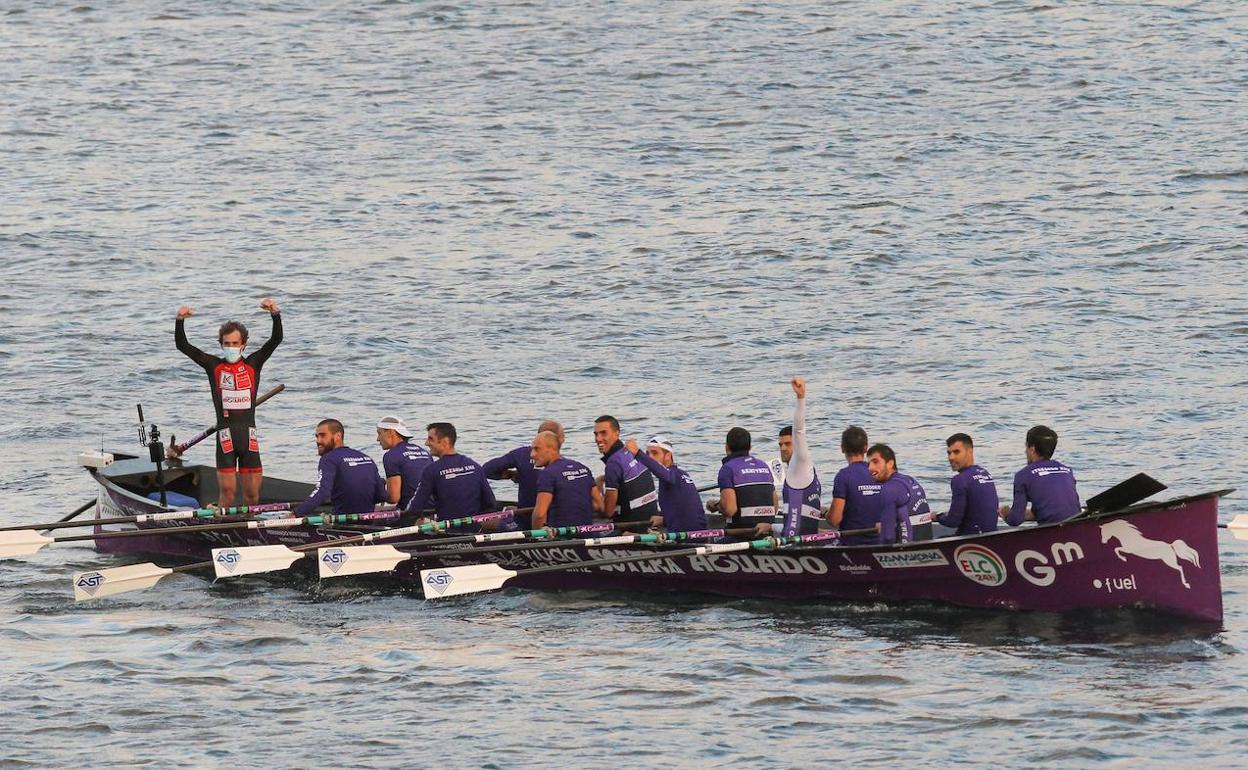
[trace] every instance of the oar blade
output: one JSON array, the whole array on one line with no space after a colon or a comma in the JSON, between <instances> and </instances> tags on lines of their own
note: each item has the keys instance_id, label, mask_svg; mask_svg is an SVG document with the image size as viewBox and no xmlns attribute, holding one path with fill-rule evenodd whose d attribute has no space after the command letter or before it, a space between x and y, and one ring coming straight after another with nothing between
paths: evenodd
<instances>
[{"instance_id":1,"label":"oar blade","mask_svg":"<svg viewBox=\"0 0 1248 770\"><path fill-rule=\"evenodd\" d=\"M388 571L393 570L400 562L410 559L410 555L389 545L339 548L335 547L318 549L317 560L319 577L323 579Z\"/></svg>"},{"instance_id":2,"label":"oar blade","mask_svg":"<svg viewBox=\"0 0 1248 770\"><path fill-rule=\"evenodd\" d=\"M145 563L116 568L78 573L71 578L76 602L150 588L167 575L172 574L173 570L151 563Z\"/></svg>"},{"instance_id":3,"label":"oar blade","mask_svg":"<svg viewBox=\"0 0 1248 770\"><path fill-rule=\"evenodd\" d=\"M0 558L12 558L21 556L32 555L54 541L53 538L41 535L34 530L27 529L5 532L0 532Z\"/></svg>"},{"instance_id":4,"label":"oar blade","mask_svg":"<svg viewBox=\"0 0 1248 770\"><path fill-rule=\"evenodd\" d=\"M1248 540L1248 514L1241 514L1236 516L1227 524L1227 528L1236 539L1244 540Z\"/></svg>"},{"instance_id":5,"label":"oar blade","mask_svg":"<svg viewBox=\"0 0 1248 770\"><path fill-rule=\"evenodd\" d=\"M1086 509L1089 514L1123 509L1166 489L1166 485L1143 473L1138 473L1129 479L1086 500Z\"/></svg>"},{"instance_id":6,"label":"oar blade","mask_svg":"<svg viewBox=\"0 0 1248 770\"><path fill-rule=\"evenodd\" d=\"M510 579L516 576L517 572L504 569L493 563L467 566L424 570L419 575L426 599L446 598L452 596L499 589Z\"/></svg>"},{"instance_id":7,"label":"oar blade","mask_svg":"<svg viewBox=\"0 0 1248 770\"><path fill-rule=\"evenodd\" d=\"M216 577L221 578L285 570L295 561L304 556L301 552L295 551L283 545L266 545L246 547L212 549L212 563Z\"/></svg>"}]
</instances>

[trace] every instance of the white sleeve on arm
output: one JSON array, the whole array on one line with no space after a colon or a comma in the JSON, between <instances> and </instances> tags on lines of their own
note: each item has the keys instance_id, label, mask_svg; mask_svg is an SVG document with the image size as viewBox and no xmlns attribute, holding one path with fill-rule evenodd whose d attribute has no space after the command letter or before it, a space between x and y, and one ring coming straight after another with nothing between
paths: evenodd
<instances>
[{"instance_id":1,"label":"white sleeve on arm","mask_svg":"<svg viewBox=\"0 0 1248 770\"><path fill-rule=\"evenodd\" d=\"M795 489L804 489L814 481L814 467L807 440L805 421L805 404L804 399L797 399L793 422L793 453L788 464L786 481L789 487Z\"/></svg>"}]
</instances>

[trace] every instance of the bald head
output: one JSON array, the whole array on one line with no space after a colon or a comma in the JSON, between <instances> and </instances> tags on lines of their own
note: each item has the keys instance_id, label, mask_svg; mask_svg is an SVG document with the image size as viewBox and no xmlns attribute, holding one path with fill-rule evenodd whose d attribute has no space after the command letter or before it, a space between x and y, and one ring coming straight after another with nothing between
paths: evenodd
<instances>
[{"instance_id":1,"label":"bald head","mask_svg":"<svg viewBox=\"0 0 1248 770\"><path fill-rule=\"evenodd\" d=\"M560 456L559 437L553 432L544 430L537 433L531 447L531 457L536 467L544 467L557 460Z\"/></svg>"},{"instance_id":2,"label":"bald head","mask_svg":"<svg viewBox=\"0 0 1248 770\"><path fill-rule=\"evenodd\" d=\"M564 442L564 430L562 426L559 422L552 420L545 420L539 426L538 430L539 434L543 432L548 432L553 434L556 438L557 445L561 447Z\"/></svg>"}]
</instances>

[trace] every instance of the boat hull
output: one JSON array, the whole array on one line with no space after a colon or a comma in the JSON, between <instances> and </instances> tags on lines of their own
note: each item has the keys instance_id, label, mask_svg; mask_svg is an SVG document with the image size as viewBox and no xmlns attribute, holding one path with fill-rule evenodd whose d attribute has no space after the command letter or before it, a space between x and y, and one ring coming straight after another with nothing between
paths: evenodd
<instances>
[{"instance_id":1,"label":"boat hull","mask_svg":"<svg viewBox=\"0 0 1248 770\"><path fill-rule=\"evenodd\" d=\"M1141 607L1200 621L1221 622L1223 613L1218 557L1218 492L1069 520L1062 524L1001 530L991 534L926 541L899 546L810 547L701 556L671 556L631 564L584 567L516 578L508 585L545 590L573 589L677 592L771 599L874 601L939 601L965 607L1058 612ZM343 529L303 528L161 535L96 540L99 551L153 555L202 560L215 547L269 544L298 545L343 536ZM393 575L399 582L419 584L419 570L491 561L509 570L659 552L689 544L603 548L567 546L466 555L445 553L404 562ZM97 515L107 516L159 511L159 506L102 479Z\"/></svg>"}]
</instances>

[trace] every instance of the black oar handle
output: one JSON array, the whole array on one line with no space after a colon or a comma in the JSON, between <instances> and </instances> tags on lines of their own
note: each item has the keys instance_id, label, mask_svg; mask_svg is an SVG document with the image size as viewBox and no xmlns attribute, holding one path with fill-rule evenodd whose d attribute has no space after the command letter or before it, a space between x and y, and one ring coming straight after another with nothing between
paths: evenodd
<instances>
[{"instance_id":1,"label":"black oar handle","mask_svg":"<svg viewBox=\"0 0 1248 770\"><path fill-rule=\"evenodd\" d=\"M181 455L190 448L224 429L224 425L216 425L203 431L187 441L170 447L170 452L174 455ZM279 384L256 399L253 409L257 407L284 390L285 384Z\"/></svg>"}]
</instances>

